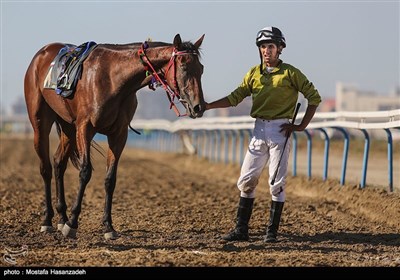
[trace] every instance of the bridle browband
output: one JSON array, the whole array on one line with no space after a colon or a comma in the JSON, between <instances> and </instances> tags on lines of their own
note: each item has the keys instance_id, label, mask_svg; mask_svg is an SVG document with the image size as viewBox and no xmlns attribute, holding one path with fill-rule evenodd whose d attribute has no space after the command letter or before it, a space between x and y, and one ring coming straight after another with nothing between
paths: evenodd
<instances>
[{"instance_id":1,"label":"bridle browband","mask_svg":"<svg viewBox=\"0 0 400 280\"><path fill-rule=\"evenodd\" d=\"M174 102L175 97L177 97L181 103L186 102L180 95L175 73L175 57L179 55L188 55L186 54L194 55L198 55L197 51L191 50L187 50L179 51L175 46L172 53L172 54L165 71L165 74L158 74L146 54L146 50L149 46L146 40L141 46L141 47L138 51L139 57L146 71L146 76L152 76L151 80L148 85L150 89L155 90L155 87L162 85L166 92L168 99L170 103L170 109L172 108L175 112L178 117L186 116L187 114L182 115ZM172 90L166 79L167 75L171 68L173 79L173 85Z\"/></svg>"}]
</instances>

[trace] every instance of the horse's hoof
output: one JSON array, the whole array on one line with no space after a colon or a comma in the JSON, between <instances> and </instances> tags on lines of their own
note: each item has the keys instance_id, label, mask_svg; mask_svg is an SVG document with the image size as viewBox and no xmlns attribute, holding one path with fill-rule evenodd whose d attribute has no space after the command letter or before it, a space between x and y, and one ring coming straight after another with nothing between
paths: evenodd
<instances>
[{"instance_id":1,"label":"horse's hoof","mask_svg":"<svg viewBox=\"0 0 400 280\"><path fill-rule=\"evenodd\" d=\"M65 224L62 229L62 233L64 237L72 238L76 238L77 229L74 229L68 226L68 224Z\"/></svg>"},{"instance_id":2,"label":"horse's hoof","mask_svg":"<svg viewBox=\"0 0 400 280\"><path fill-rule=\"evenodd\" d=\"M110 231L112 232L108 232L104 234L105 239L108 240L114 240L119 238L119 237L116 231Z\"/></svg>"},{"instance_id":3,"label":"horse's hoof","mask_svg":"<svg viewBox=\"0 0 400 280\"><path fill-rule=\"evenodd\" d=\"M65 224L63 223L58 223L57 225L57 229L58 231L62 231Z\"/></svg>"},{"instance_id":4,"label":"horse's hoof","mask_svg":"<svg viewBox=\"0 0 400 280\"><path fill-rule=\"evenodd\" d=\"M51 226L44 226L42 225L40 229L40 232L46 232L50 233L54 231L53 227Z\"/></svg>"}]
</instances>

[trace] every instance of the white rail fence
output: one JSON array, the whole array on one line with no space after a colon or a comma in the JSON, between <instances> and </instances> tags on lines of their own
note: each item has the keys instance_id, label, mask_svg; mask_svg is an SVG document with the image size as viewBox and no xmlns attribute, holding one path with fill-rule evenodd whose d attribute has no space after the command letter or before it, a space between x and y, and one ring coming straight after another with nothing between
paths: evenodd
<instances>
[{"instance_id":1,"label":"white rail fence","mask_svg":"<svg viewBox=\"0 0 400 280\"><path fill-rule=\"evenodd\" d=\"M247 116L242 117L218 117L195 119L179 119L173 122L162 120L135 120L130 124L133 128L140 131L141 135L131 134L130 139L130 145L147 149L175 152L187 152L207 158L211 161L235 162L241 164L243 160L248 141L251 137L255 119ZM364 188L366 184L366 177L368 164L369 150L371 139L370 135L375 135L379 131L384 135L386 131L388 162L388 189L393 192L393 140L400 139L400 109L388 111L366 112L340 112L316 113L312 121L304 132L296 132L292 134L293 176L297 175L297 134L304 133L307 137L307 154L308 176L311 177L311 158L313 131L320 132L325 141L324 158L323 179L327 180L330 139L334 137L343 136L344 143L341 176L340 182L343 186L345 182L350 137L354 135L354 131L360 131L364 137L364 151L360 187ZM299 123L305 113L299 113L295 122Z\"/></svg>"}]
</instances>

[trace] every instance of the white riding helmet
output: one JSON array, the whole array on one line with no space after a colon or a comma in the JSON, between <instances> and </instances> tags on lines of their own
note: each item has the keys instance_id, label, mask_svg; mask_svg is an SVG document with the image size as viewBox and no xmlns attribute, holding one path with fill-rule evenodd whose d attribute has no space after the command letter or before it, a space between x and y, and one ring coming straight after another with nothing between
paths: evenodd
<instances>
[{"instance_id":1,"label":"white riding helmet","mask_svg":"<svg viewBox=\"0 0 400 280\"><path fill-rule=\"evenodd\" d=\"M286 46L285 38L282 32L277 28L275 27L269 26L260 30L257 34L256 41L256 45L259 47L261 44L269 42L273 42L278 44L278 46L281 45L284 49Z\"/></svg>"}]
</instances>

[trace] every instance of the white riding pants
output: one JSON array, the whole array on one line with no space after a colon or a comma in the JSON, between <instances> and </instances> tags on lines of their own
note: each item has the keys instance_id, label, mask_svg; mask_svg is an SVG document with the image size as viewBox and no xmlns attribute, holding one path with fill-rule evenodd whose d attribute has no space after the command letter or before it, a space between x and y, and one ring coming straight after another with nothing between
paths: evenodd
<instances>
[{"instance_id":1,"label":"white riding pants","mask_svg":"<svg viewBox=\"0 0 400 280\"><path fill-rule=\"evenodd\" d=\"M288 162L290 150L290 139L288 139L284 152L283 149L286 137L284 132L280 132L281 124L291 122L287 119L269 120L265 120L257 118L254 125L253 135L248 147L241 169L241 173L237 183L237 186L241 192L241 197L254 198L255 196L255 190L263 170L267 163L269 166L269 180L270 191L273 201L284 202L286 196L285 194L286 180L288 168ZM283 154L275 181L273 185L271 183L272 177L278 165L283 150Z\"/></svg>"}]
</instances>

